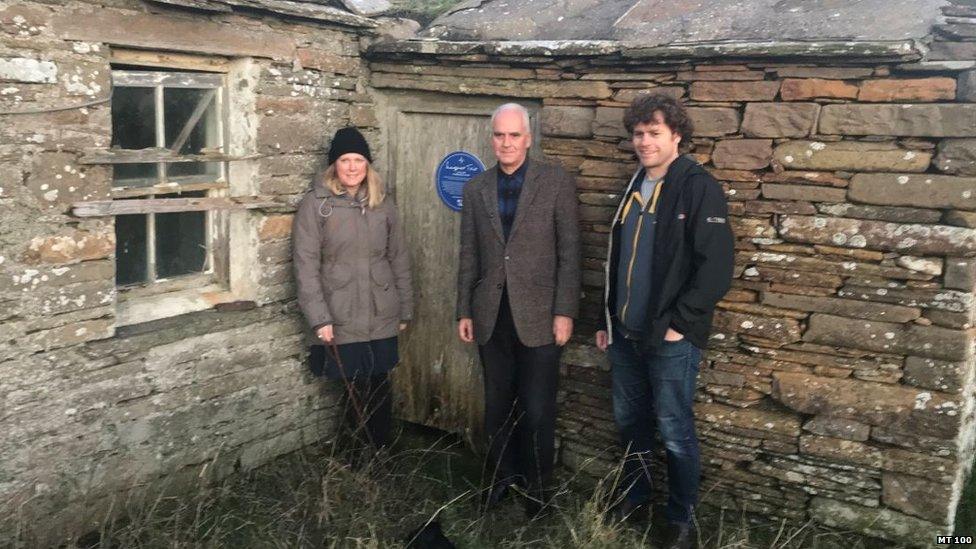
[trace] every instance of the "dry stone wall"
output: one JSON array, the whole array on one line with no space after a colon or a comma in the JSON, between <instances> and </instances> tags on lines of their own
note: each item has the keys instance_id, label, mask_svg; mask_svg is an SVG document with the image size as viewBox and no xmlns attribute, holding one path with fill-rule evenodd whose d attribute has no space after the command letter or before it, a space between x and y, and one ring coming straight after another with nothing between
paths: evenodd
<instances>
[{"instance_id":1,"label":"dry stone wall","mask_svg":"<svg viewBox=\"0 0 976 549\"><path fill-rule=\"evenodd\" d=\"M725 186L736 242L734 286L720 303L709 348L701 369L696 407L708 503L801 521L810 520L916 545L932 544L937 534L949 532L973 455L973 293L976 280L976 175L971 144L976 133L976 98L972 94L972 43L938 43L938 51L965 48L967 60L924 59L910 48L884 59L877 50L835 50L831 61L780 62L775 44L751 59L741 48L723 57L720 45L709 50L709 58L643 55L602 43L403 43L373 47L371 83L375 87L541 100L541 149L576 174L583 226L584 306L576 341L564 353L559 428L561 463L602 476L619 458L610 398L608 362L592 345L593 326L600 313L608 224L636 163L621 120L625 106L640 93L666 93L685 100L697 128L690 153Z\"/></svg>"},{"instance_id":2,"label":"dry stone wall","mask_svg":"<svg viewBox=\"0 0 976 549\"><path fill-rule=\"evenodd\" d=\"M179 490L262 464L333 433L339 393L311 380L303 363L302 322L293 300L289 237L293 207L321 165L332 132L346 124L375 125L368 96L363 92L365 69L359 57L361 27L287 18L255 11L211 13L131 0L51 2L0 2L0 434L0 545L20 528L43 524L44 546L98 525L109 506L118 509L130 492L155 497L161 488ZM178 65L194 54L195 70L227 63L235 147L249 159L231 162L231 196L258 196L281 204L276 208L232 212L232 256L240 251L246 259L230 267L245 281L235 303L172 318L120 327L116 317L115 229L112 217L78 219L70 214L73 202L108 199L112 182L112 167L78 162L89 148L108 148L111 142L111 61L120 47L156 53Z\"/></svg>"}]
</instances>

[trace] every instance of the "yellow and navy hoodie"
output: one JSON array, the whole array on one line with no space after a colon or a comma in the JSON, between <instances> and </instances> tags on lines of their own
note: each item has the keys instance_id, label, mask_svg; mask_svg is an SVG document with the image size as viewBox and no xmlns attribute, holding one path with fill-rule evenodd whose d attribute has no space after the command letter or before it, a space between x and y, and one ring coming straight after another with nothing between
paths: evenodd
<instances>
[{"instance_id":1,"label":"yellow and navy hoodie","mask_svg":"<svg viewBox=\"0 0 976 549\"><path fill-rule=\"evenodd\" d=\"M645 349L660 346L668 327L674 328L699 348L706 348L716 304L730 288L734 261L734 239L727 217L727 202L721 185L701 165L683 154L673 161L649 200L644 200L639 191L645 172L640 168L631 179L612 222L605 273L604 314L599 327L612 334L623 324L623 334L640 340Z\"/></svg>"}]
</instances>

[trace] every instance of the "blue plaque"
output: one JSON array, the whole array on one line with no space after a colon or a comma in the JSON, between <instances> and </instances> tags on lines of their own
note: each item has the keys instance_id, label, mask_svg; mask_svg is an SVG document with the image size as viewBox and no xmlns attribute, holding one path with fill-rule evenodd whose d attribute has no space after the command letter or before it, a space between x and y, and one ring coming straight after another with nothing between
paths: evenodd
<instances>
[{"instance_id":1,"label":"blue plaque","mask_svg":"<svg viewBox=\"0 0 976 549\"><path fill-rule=\"evenodd\" d=\"M455 211L461 211L464 185L474 176L484 171L485 167L478 157L466 151L455 151L446 155L439 164L435 173L435 186L439 197L449 208Z\"/></svg>"}]
</instances>

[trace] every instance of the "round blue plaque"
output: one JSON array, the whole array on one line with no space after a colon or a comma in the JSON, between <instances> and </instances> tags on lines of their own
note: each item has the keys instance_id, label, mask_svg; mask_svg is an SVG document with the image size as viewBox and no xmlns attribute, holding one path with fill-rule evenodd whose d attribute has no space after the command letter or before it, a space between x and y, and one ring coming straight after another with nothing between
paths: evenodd
<instances>
[{"instance_id":1,"label":"round blue plaque","mask_svg":"<svg viewBox=\"0 0 976 549\"><path fill-rule=\"evenodd\" d=\"M462 207L463 187L471 178L485 170L485 166L477 156L465 151L455 151L446 155L439 164L435 173L435 185L438 195L444 204L454 211L460 211Z\"/></svg>"}]
</instances>

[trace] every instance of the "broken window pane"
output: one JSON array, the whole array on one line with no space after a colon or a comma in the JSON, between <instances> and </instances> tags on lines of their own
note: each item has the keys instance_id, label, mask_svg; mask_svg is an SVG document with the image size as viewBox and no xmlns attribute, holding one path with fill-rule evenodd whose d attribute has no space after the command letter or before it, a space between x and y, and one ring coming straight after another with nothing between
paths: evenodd
<instances>
[{"instance_id":1,"label":"broken window pane","mask_svg":"<svg viewBox=\"0 0 976 549\"><path fill-rule=\"evenodd\" d=\"M115 226L116 236L116 285L122 286L141 283L147 281L147 216L143 214L123 215L116 216Z\"/></svg>"},{"instance_id":2,"label":"broken window pane","mask_svg":"<svg viewBox=\"0 0 976 549\"><path fill-rule=\"evenodd\" d=\"M113 90L112 103L112 148L131 149L142 149L156 146L155 133L155 123L154 90L150 88L117 87ZM114 166L114 181L137 179L157 179L157 165L152 163L141 164L119 164ZM155 182L148 182L149 186Z\"/></svg>"},{"instance_id":3,"label":"broken window pane","mask_svg":"<svg viewBox=\"0 0 976 549\"><path fill-rule=\"evenodd\" d=\"M131 149L141 149L156 146L155 131L154 90L150 88L117 87L113 90L112 101L112 148Z\"/></svg>"},{"instance_id":4,"label":"broken window pane","mask_svg":"<svg viewBox=\"0 0 976 549\"><path fill-rule=\"evenodd\" d=\"M157 277L164 278L205 271L207 255L206 236L206 212L188 212L156 214L156 247ZM196 196L203 196L203 193L183 193L183 197Z\"/></svg>"},{"instance_id":5,"label":"broken window pane","mask_svg":"<svg viewBox=\"0 0 976 549\"><path fill-rule=\"evenodd\" d=\"M164 92L164 101L166 146L179 154L201 154L212 151L219 151L219 134L216 127L218 122L215 96L217 90L203 89L166 88ZM167 174L171 177L191 175L212 175L216 178L219 172L219 164L215 162L196 162L192 163L175 163L168 166Z\"/></svg>"},{"instance_id":6,"label":"broken window pane","mask_svg":"<svg viewBox=\"0 0 976 549\"><path fill-rule=\"evenodd\" d=\"M151 186L157 183L158 175L158 165L154 163L138 163L136 164L117 164L113 165L113 186L118 187L144 187Z\"/></svg>"}]
</instances>

